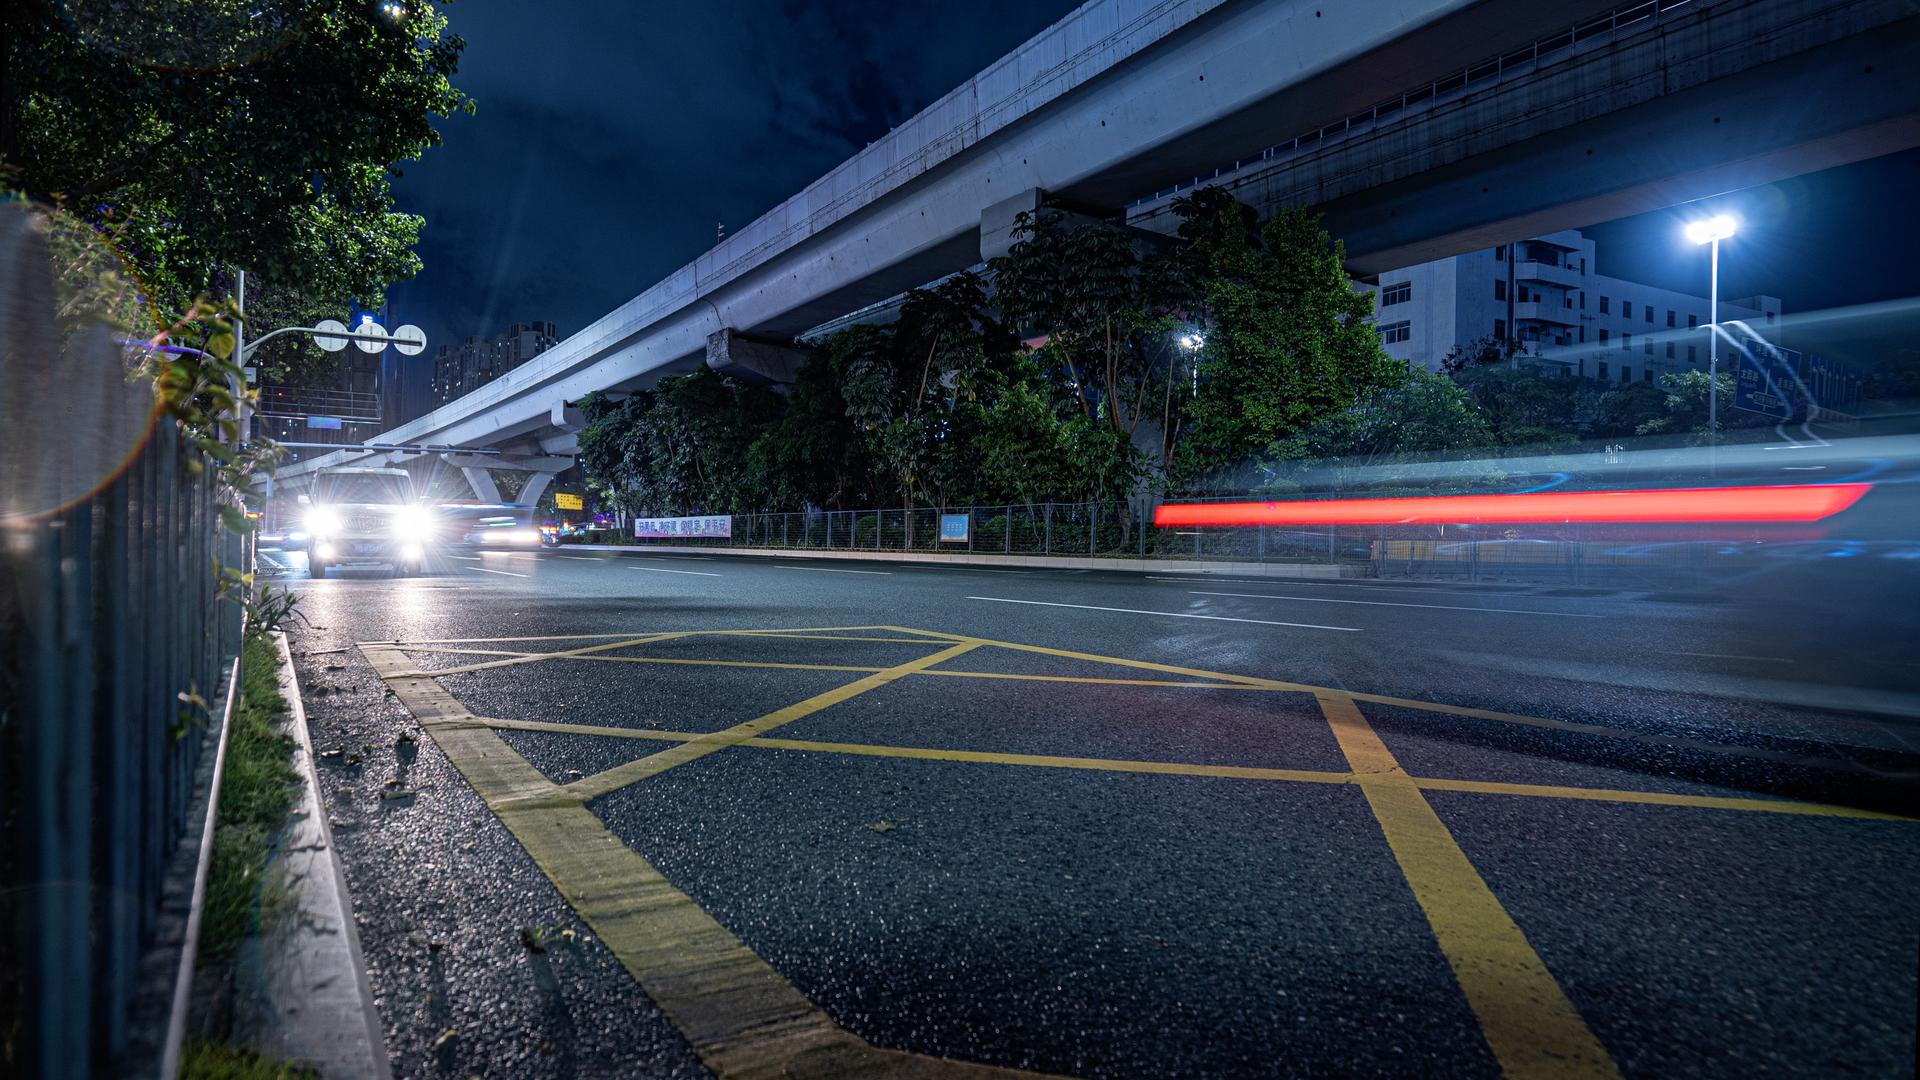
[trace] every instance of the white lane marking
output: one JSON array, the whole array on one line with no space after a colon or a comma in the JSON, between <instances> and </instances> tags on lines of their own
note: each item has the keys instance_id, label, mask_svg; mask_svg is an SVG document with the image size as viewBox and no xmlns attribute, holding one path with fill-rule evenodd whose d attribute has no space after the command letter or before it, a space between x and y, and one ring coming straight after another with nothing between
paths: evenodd
<instances>
[{"instance_id":1,"label":"white lane marking","mask_svg":"<svg viewBox=\"0 0 1920 1080\"><path fill-rule=\"evenodd\" d=\"M672 555L650 556L634 553L627 557L649 559L660 561L714 561L714 557L708 557L684 555Z\"/></svg>"},{"instance_id":2,"label":"white lane marking","mask_svg":"<svg viewBox=\"0 0 1920 1080\"><path fill-rule=\"evenodd\" d=\"M583 561L604 562L608 560L602 558L598 558L560 555L556 558L570 559L576 561Z\"/></svg>"},{"instance_id":3,"label":"white lane marking","mask_svg":"<svg viewBox=\"0 0 1920 1080\"><path fill-rule=\"evenodd\" d=\"M1693 656L1698 657L1750 661L1789 664L1794 664L1798 662L1790 658L1746 655L1738 654L1720 654L1716 653L1679 651L1679 655Z\"/></svg>"},{"instance_id":4,"label":"white lane marking","mask_svg":"<svg viewBox=\"0 0 1920 1080\"><path fill-rule=\"evenodd\" d=\"M1482 607L1339 599L1320 597L1301 597L1270 594L1255 594L1188 590L1192 595L1253 598L1302 602L1312 602L1462 611L1587 618L1604 618L1596 614L1555 612L1524 609L1507 609Z\"/></svg>"},{"instance_id":5,"label":"white lane marking","mask_svg":"<svg viewBox=\"0 0 1920 1080\"><path fill-rule=\"evenodd\" d=\"M628 569L643 571L673 573L678 574L700 576L712 576L717 577L722 575L714 573L680 570L665 568L633 566Z\"/></svg>"},{"instance_id":6,"label":"white lane marking","mask_svg":"<svg viewBox=\"0 0 1920 1080\"><path fill-rule=\"evenodd\" d=\"M1355 628L1206 615L1108 607L990 597L970 596L966 599L998 602L1157 616L1208 620L1349 632L1362 632L1361 628Z\"/></svg>"},{"instance_id":7,"label":"white lane marking","mask_svg":"<svg viewBox=\"0 0 1920 1080\"><path fill-rule=\"evenodd\" d=\"M825 572L890 576L892 572L871 571L818 567L780 566L776 569L791 570L803 570Z\"/></svg>"},{"instance_id":8,"label":"white lane marking","mask_svg":"<svg viewBox=\"0 0 1920 1080\"><path fill-rule=\"evenodd\" d=\"M1014 575L1023 575L1024 571L1001 570L975 567L914 565L908 569L938 572L951 571Z\"/></svg>"},{"instance_id":9,"label":"white lane marking","mask_svg":"<svg viewBox=\"0 0 1920 1080\"><path fill-rule=\"evenodd\" d=\"M472 561L477 562L482 561L479 557L450 555L447 558L464 561Z\"/></svg>"},{"instance_id":10,"label":"white lane marking","mask_svg":"<svg viewBox=\"0 0 1920 1080\"><path fill-rule=\"evenodd\" d=\"M521 578L528 578L530 575L500 570L496 570L484 567L473 567L467 568L476 572L484 572L498 574L506 576L513 576Z\"/></svg>"}]
</instances>

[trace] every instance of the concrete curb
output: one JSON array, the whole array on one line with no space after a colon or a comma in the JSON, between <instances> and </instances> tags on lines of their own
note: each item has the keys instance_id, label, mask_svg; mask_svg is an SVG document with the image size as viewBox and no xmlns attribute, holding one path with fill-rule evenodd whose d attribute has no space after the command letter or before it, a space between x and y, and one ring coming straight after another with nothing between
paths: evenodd
<instances>
[{"instance_id":1,"label":"concrete curb","mask_svg":"<svg viewBox=\"0 0 1920 1080\"><path fill-rule=\"evenodd\" d=\"M262 944L262 964L244 984L236 1002L236 1031L242 1041L270 1057L314 1069L326 1080L357 1078L392 1080L382 1024L373 1000L346 881L319 793L315 758L287 637L276 631L280 690L289 707L284 729L296 741L302 784L291 823L276 853L274 865L287 884L298 914L297 924L275 931Z\"/></svg>"},{"instance_id":2,"label":"concrete curb","mask_svg":"<svg viewBox=\"0 0 1920 1080\"><path fill-rule=\"evenodd\" d=\"M641 555L655 553L742 556L770 558L894 562L940 565L1010 566L1047 569L1097 570L1127 573L1150 573L1223 574L1300 579L1332 579L1370 576L1366 566L1342 564L1257 563L1189 560L1032 555L1004 555L946 552L899 552L852 550L716 547L685 545L646 545L568 544L552 551L580 550Z\"/></svg>"}]
</instances>

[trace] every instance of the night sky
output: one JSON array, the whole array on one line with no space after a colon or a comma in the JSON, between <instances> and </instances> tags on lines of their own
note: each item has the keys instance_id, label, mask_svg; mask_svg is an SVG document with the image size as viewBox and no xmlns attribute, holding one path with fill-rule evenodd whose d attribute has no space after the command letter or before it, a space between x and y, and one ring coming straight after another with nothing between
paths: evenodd
<instances>
[{"instance_id":1,"label":"night sky","mask_svg":"<svg viewBox=\"0 0 1920 1080\"><path fill-rule=\"evenodd\" d=\"M549 319L569 336L713 246L717 222L737 230L1072 9L1073 0L930 0L909 4L861 0L570 1L553 5L504 0L461 0L449 8L452 29L468 41L456 84L478 101L477 114L439 122L446 140L395 182L400 208L426 216L422 275L393 289L391 320L423 325L433 346L472 334L493 335L510 322ZM1744 220L1743 232L1723 248L1723 297L1766 292L1782 297L1789 313L1920 295L1920 269L1905 251L1920 234L1920 204L1909 196L1920 169L1918 150L1592 228L1602 273L1698 293L1706 291L1706 258L1677 237L1679 222L1696 211L1731 210Z\"/></svg>"}]
</instances>

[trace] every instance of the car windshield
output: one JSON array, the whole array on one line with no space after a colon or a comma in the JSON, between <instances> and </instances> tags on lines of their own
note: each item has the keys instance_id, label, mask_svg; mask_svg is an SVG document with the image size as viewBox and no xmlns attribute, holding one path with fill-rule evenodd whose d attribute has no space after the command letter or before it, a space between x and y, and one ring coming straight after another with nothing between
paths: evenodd
<instances>
[{"instance_id":1,"label":"car windshield","mask_svg":"<svg viewBox=\"0 0 1920 1080\"><path fill-rule=\"evenodd\" d=\"M360 503L399 504L411 501L407 483L404 477L369 473L351 473L323 476L318 485L319 502L334 503Z\"/></svg>"}]
</instances>

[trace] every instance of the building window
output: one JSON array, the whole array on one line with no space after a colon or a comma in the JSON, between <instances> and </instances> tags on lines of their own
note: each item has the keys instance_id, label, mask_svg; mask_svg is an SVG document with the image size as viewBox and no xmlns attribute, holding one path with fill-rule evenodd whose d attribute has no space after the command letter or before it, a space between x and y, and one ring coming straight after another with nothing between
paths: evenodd
<instances>
[{"instance_id":1,"label":"building window","mask_svg":"<svg viewBox=\"0 0 1920 1080\"><path fill-rule=\"evenodd\" d=\"M1384 286L1381 292L1381 306L1384 307L1406 302L1410 300L1412 291L1410 281L1405 281Z\"/></svg>"},{"instance_id":2,"label":"building window","mask_svg":"<svg viewBox=\"0 0 1920 1080\"><path fill-rule=\"evenodd\" d=\"M1623 351L1630 351L1632 344L1632 337L1631 333L1623 333L1621 343L1621 347Z\"/></svg>"},{"instance_id":3,"label":"building window","mask_svg":"<svg viewBox=\"0 0 1920 1080\"><path fill-rule=\"evenodd\" d=\"M1669 341L1665 346L1665 357L1670 360L1675 358L1676 352L1675 344Z\"/></svg>"},{"instance_id":4,"label":"building window","mask_svg":"<svg viewBox=\"0 0 1920 1080\"><path fill-rule=\"evenodd\" d=\"M1410 321L1402 321L1394 323L1382 325L1377 328L1383 344L1391 344L1405 342L1410 339Z\"/></svg>"},{"instance_id":5,"label":"building window","mask_svg":"<svg viewBox=\"0 0 1920 1080\"><path fill-rule=\"evenodd\" d=\"M1676 312L1670 309L1666 313L1666 326L1672 328L1676 326Z\"/></svg>"},{"instance_id":6,"label":"building window","mask_svg":"<svg viewBox=\"0 0 1920 1080\"><path fill-rule=\"evenodd\" d=\"M1644 309L1644 314L1645 322L1651 325L1654 321L1654 310L1651 305L1646 305Z\"/></svg>"},{"instance_id":7,"label":"building window","mask_svg":"<svg viewBox=\"0 0 1920 1080\"><path fill-rule=\"evenodd\" d=\"M1603 380L1607 379L1609 375L1609 364L1605 361L1597 361L1597 378Z\"/></svg>"},{"instance_id":8,"label":"building window","mask_svg":"<svg viewBox=\"0 0 1920 1080\"><path fill-rule=\"evenodd\" d=\"M1604 295L1600 295L1598 301L1598 311L1602 314L1607 314L1610 310L1610 298Z\"/></svg>"},{"instance_id":9,"label":"building window","mask_svg":"<svg viewBox=\"0 0 1920 1080\"><path fill-rule=\"evenodd\" d=\"M1632 301L1623 301L1622 306L1622 312L1623 318L1631 318L1633 311Z\"/></svg>"},{"instance_id":10,"label":"building window","mask_svg":"<svg viewBox=\"0 0 1920 1080\"><path fill-rule=\"evenodd\" d=\"M1583 325L1578 328L1578 339L1580 343L1586 343L1587 339L1587 334L1586 327Z\"/></svg>"},{"instance_id":11,"label":"building window","mask_svg":"<svg viewBox=\"0 0 1920 1080\"><path fill-rule=\"evenodd\" d=\"M1642 370L1642 381L1650 383L1654 380L1654 371L1650 368Z\"/></svg>"},{"instance_id":12,"label":"building window","mask_svg":"<svg viewBox=\"0 0 1920 1080\"><path fill-rule=\"evenodd\" d=\"M1697 346L1689 345L1687 348L1687 359L1689 363L1697 363Z\"/></svg>"},{"instance_id":13,"label":"building window","mask_svg":"<svg viewBox=\"0 0 1920 1080\"><path fill-rule=\"evenodd\" d=\"M1585 292L1578 293L1579 301L1578 305L1580 310L1586 310L1587 304L1587 298Z\"/></svg>"},{"instance_id":14,"label":"building window","mask_svg":"<svg viewBox=\"0 0 1920 1080\"><path fill-rule=\"evenodd\" d=\"M1493 284L1493 292L1495 300L1505 300L1507 297L1507 283L1501 279L1496 279Z\"/></svg>"},{"instance_id":15,"label":"building window","mask_svg":"<svg viewBox=\"0 0 1920 1080\"><path fill-rule=\"evenodd\" d=\"M1620 374L1620 383L1624 385L1631 382L1632 372L1631 366L1623 365Z\"/></svg>"},{"instance_id":16,"label":"building window","mask_svg":"<svg viewBox=\"0 0 1920 1080\"><path fill-rule=\"evenodd\" d=\"M1505 261L1507 249L1506 245L1501 245L1494 248L1494 256L1497 261Z\"/></svg>"},{"instance_id":17,"label":"building window","mask_svg":"<svg viewBox=\"0 0 1920 1080\"><path fill-rule=\"evenodd\" d=\"M1650 338L1643 341L1643 350L1645 354L1650 356L1654 354L1654 344Z\"/></svg>"},{"instance_id":18,"label":"building window","mask_svg":"<svg viewBox=\"0 0 1920 1080\"><path fill-rule=\"evenodd\" d=\"M1598 331L1598 342L1603 344L1609 342L1610 331L1606 328L1600 328Z\"/></svg>"},{"instance_id":19,"label":"building window","mask_svg":"<svg viewBox=\"0 0 1920 1080\"><path fill-rule=\"evenodd\" d=\"M1766 314L1766 322L1771 323L1775 322L1776 313L1769 310Z\"/></svg>"},{"instance_id":20,"label":"building window","mask_svg":"<svg viewBox=\"0 0 1920 1080\"><path fill-rule=\"evenodd\" d=\"M1507 338L1507 325L1505 319L1496 319L1494 322L1494 328L1493 335L1496 341L1505 341Z\"/></svg>"}]
</instances>

